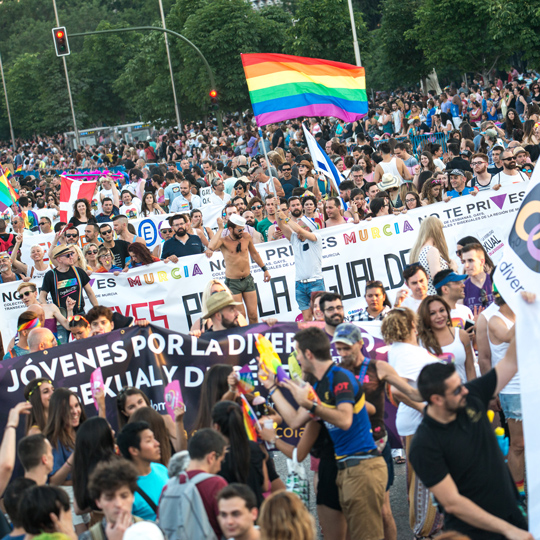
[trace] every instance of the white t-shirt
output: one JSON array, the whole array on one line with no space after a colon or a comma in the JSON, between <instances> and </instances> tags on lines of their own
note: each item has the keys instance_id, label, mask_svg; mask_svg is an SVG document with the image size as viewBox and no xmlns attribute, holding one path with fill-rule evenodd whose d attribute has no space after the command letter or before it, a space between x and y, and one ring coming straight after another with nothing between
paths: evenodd
<instances>
[{"instance_id":1,"label":"white t-shirt","mask_svg":"<svg viewBox=\"0 0 540 540\"><path fill-rule=\"evenodd\" d=\"M303 242L300 241L297 234L293 232L290 239L294 254L295 262L296 281L308 279L323 279L322 268L322 238L317 235L317 241L306 240Z\"/></svg>"},{"instance_id":2,"label":"white t-shirt","mask_svg":"<svg viewBox=\"0 0 540 540\"><path fill-rule=\"evenodd\" d=\"M515 171L518 173L515 175L508 175L502 171L493 176L492 181L493 185L500 184L504 187L524 181L528 180L527 175L520 171Z\"/></svg>"},{"instance_id":3,"label":"white t-shirt","mask_svg":"<svg viewBox=\"0 0 540 540\"><path fill-rule=\"evenodd\" d=\"M401 305L401 307L408 308L415 312L416 313L422 301L423 300L417 300L413 298L413 297L409 295L403 301Z\"/></svg>"},{"instance_id":4,"label":"white t-shirt","mask_svg":"<svg viewBox=\"0 0 540 540\"><path fill-rule=\"evenodd\" d=\"M467 320L474 321L474 317L472 312L470 308L462 304L456 304L455 308L451 310L451 314L452 326L463 329L465 328L465 321Z\"/></svg>"},{"instance_id":5,"label":"white t-shirt","mask_svg":"<svg viewBox=\"0 0 540 540\"><path fill-rule=\"evenodd\" d=\"M141 203L139 199L133 198L130 205L122 205L120 209L120 214L124 215L130 220L136 220L141 210Z\"/></svg>"},{"instance_id":6,"label":"white t-shirt","mask_svg":"<svg viewBox=\"0 0 540 540\"><path fill-rule=\"evenodd\" d=\"M51 221L52 225L59 221L59 212L53 208L42 208L44 209L39 209L35 210L36 213L39 219L43 217L48 217Z\"/></svg>"},{"instance_id":7,"label":"white t-shirt","mask_svg":"<svg viewBox=\"0 0 540 540\"><path fill-rule=\"evenodd\" d=\"M213 193L209 196L209 200L211 204L218 205L223 205L228 203L231 199L231 195L226 192L224 192L224 198L222 199L214 193Z\"/></svg>"},{"instance_id":8,"label":"white t-shirt","mask_svg":"<svg viewBox=\"0 0 540 540\"><path fill-rule=\"evenodd\" d=\"M400 342L392 344L388 352L388 360L390 364L396 371L398 375L406 379L413 388L417 388L416 382L423 367L429 364L440 361L439 359L422 348L418 346ZM400 402L398 409L396 419L396 427L399 435L404 436L413 435L420 424L422 420L422 413Z\"/></svg>"}]
</instances>

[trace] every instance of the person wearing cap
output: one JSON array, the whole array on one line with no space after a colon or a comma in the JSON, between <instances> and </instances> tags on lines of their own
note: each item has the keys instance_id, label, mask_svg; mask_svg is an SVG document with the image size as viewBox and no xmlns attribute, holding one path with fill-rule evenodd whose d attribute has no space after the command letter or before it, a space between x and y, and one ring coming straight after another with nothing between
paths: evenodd
<instances>
[{"instance_id":1,"label":"person wearing cap","mask_svg":"<svg viewBox=\"0 0 540 540\"><path fill-rule=\"evenodd\" d=\"M311 321L313 317L311 310L311 293L317 291L324 291L325 287L322 270L322 238L314 233L318 228L316 223L311 219L305 216L295 221L288 218L281 210L277 216L279 227L291 244L294 253L296 282L295 289L296 300L301 311L304 321Z\"/></svg>"},{"instance_id":2,"label":"person wearing cap","mask_svg":"<svg viewBox=\"0 0 540 540\"><path fill-rule=\"evenodd\" d=\"M503 168L504 169L493 177L494 187L497 186L502 187L522 182L530 178L518 168L516 158L511 150L506 149L501 154L501 158L500 158Z\"/></svg>"},{"instance_id":3,"label":"person wearing cap","mask_svg":"<svg viewBox=\"0 0 540 540\"><path fill-rule=\"evenodd\" d=\"M156 245L152 252L153 256L157 257L161 259L162 249L163 251L164 242L170 239L173 235L173 231L171 226L168 220L164 219L159 225L158 229L160 237L163 240L158 244Z\"/></svg>"},{"instance_id":4,"label":"person wearing cap","mask_svg":"<svg viewBox=\"0 0 540 540\"><path fill-rule=\"evenodd\" d=\"M464 282L467 278L466 274L458 274L449 269L439 271L434 277L433 283L438 295L445 300L451 310L450 315L453 327L465 329L465 322L469 321L474 324L475 318L470 308L461 303L465 297L465 287Z\"/></svg>"},{"instance_id":5,"label":"person wearing cap","mask_svg":"<svg viewBox=\"0 0 540 540\"><path fill-rule=\"evenodd\" d=\"M445 196L443 200L446 202L450 201L452 198L459 197L470 194L476 194L477 192L474 188L466 186L466 178L462 170L456 169L450 170L449 177L450 183L453 189L446 192Z\"/></svg>"},{"instance_id":6,"label":"person wearing cap","mask_svg":"<svg viewBox=\"0 0 540 540\"><path fill-rule=\"evenodd\" d=\"M226 291L222 291L211 295L207 301L207 311L202 315L202 319L210 319L212 322L212 332L215 332L238 327L240 326L238 319L240 312L238 308L242 303L234 300L233 296ZM210 333L205 333L205 337Z\"/></svg>"},{"instance_id":7,"label":"person wearing cap","mask_svg":"<svg viewBox=\"0 0 540 540\"><path fill-rule=\"evenodd\" d=\"M50 253L50 259L56 267L48 272L44 275L42 287L39 298L40 304L46 304L49 293L53 302L56 306L67 311L68 307L67 302L68 298L76 302L73 308L73 314L84 313L84 308L85 304L83 296L83 289L86 293L88 298L93 306L98 306L98 301L90 285L90 279L84 270L75 266L76 253L71 245L63 244L53 248Z\"/></svg>"},{"instance_id":8,"label":"person wearing cap","mask_svg":"<svg viewBox=\"0 0 540 540\"><path fill-rule=\"evenodd\" d=\"M336 328L332 342L341 359L341 366L354 374L357 379L363 386L366 400L376 410L370 412L370 419L373 437L379 451L385 460L388 471L388 479L382 513L385 534L383 538L396 538L397 532L390 504L389 489L393 485L394 475L394 469L391 450L384 421L385 395L386 383L395 387L412 401L421 402L420 394L403 379L388 362L375 360L364 356L363 351L364 342L360 328L350 323L342 323Z\"/></svg>"},{"instance_id":9,"label":"person wearing cap","mask_svg":"<svg viewBox=\"0 0 540 540\"><path fill-rule=\"evenodd\" d=\"M309 327L296 333L294 337L296 354L304 374L310 374L316 381L313 388L307 383L301 386L291 380L284 380L278 384L273 374L258 378L270 392L278 411L292 429L300 428L317 416L326 424L333 443L338 472L336 481L342 510L347 522L350 537L359 540L384 539L382 512L388 478L387 467L374 442L363 386L350 371L334 363L331 356L329 339L323 330L315 327ZM282 386L289 390L299 408L290 404L281 391Z\"/></svg>"},{"instance_id":10,"label":"person wearing cap","mask_svg":"<svg viewBox=\"0 0 540 540\"><path fill-rule=\"evenodd\" d=\"M217 218L218 230L210 242L208 248L213 252L220 249L224 258L226 268L225 275L225 283L229 288L236 302L245 302L245 310L241 309L242 313L248 317L250 324L254 324L258 322L257 292L253 278L250 272L250 257L264 271L264 282L269 282L271 277L266 266L254 245L253 240L249 233L245 231L246 219L236 214L232 214L227 222L228 236L222 236L224 225L221 217Z\"/></svg>"}]
</instances>

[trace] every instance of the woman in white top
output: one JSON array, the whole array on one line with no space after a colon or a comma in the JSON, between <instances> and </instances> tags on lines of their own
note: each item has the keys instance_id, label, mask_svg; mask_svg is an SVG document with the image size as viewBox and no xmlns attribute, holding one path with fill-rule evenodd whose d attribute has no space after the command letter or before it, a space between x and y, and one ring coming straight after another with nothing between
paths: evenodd
<instances>
[{"instance_id":1,"label":"woman in white top","mask_svg":"<svg viewBox=\"0 0 540 540\"><path fill-rule=\"evenodd\" d=\"M33 265L27 265L17 259L17 255L22 244L23 238L23 234L18 234L16 237L16 241L11 255L12 263L14 271L18 272L26 276L22 281L29 281L32 279L37 279L44 276L47 271L50 270L50 265L44 262L44 249L39 245L34 245L30 251L30 257L33 261Z\"/></svg>"},{"instance_id":2,"label":"woman in white top","mask_svg":"<svg viewBox=\"0 0 540 540\"><path fill-rule=\"evenodd\" d=\"M417 388L417 379L424 366L439 360L417 344L417 328L416 315L411 309L399 307L391 310L382 322L381 330L383 338L387 344L391 346L388 352L388 361L398 374L408 382L412 387ZM409 496L410 515L411 527L415 536L420 537L427 537L435 534L442 526L443 522L442 515L438 512L431 499L429 490L423 485L409 465L407 473L407 484ZM406 453L408 457L413 436L422 420L425 404L408 401L403 395L393 391L393 396L399 398L400 401L396 418L396 427L399 435L404 438Z\"/></svg>"},{"instance_id":3,"label":"woman in white top","mask_svg":"<svg viewBox=\"0 0 540 540\"><path fill-rule=\"evenodd\" d=\"M464 330L452 327L451 311L449 306L441 296L428 296L421 303L418 310L419 323L418 328L418 336L421 346L444 361L450 363L454 363L457 371L463 382L476 378L473 352L468 333Z\"/></svg>"},{"instance_id":4,"label":"woman in white top","mask_svg":"<svg viewBox=\"0 0 540 540\"><path fill-rule=\"evenodd\" d=\"M431 216L422 221L417 239L410 253L409 264L419 262L425 270L428 277L428 295L435 295L437 292L432 281L433 277L440 271L450 268L457 272L457 266L455 262L450 259L448 248L444 235L442 222L436 216Z\"/></svg>"}]
</instances>

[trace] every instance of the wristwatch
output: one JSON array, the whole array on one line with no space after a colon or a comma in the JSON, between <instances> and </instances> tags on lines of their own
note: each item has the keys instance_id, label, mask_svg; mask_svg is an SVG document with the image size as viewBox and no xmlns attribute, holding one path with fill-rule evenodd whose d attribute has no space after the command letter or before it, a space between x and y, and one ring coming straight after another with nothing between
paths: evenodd
<instances>
[{"instance_id":1,"label":"wristwatch","mask_svg":"<svg viewBox=\"0 0 540 540\"><path fill-rule=\"evenodd\" d=\"M318 404L316 401L314 401L312 402L312 406L309 411L309 412L313 414L315 413L315 410Z\"/></svg>"}]
</instances>

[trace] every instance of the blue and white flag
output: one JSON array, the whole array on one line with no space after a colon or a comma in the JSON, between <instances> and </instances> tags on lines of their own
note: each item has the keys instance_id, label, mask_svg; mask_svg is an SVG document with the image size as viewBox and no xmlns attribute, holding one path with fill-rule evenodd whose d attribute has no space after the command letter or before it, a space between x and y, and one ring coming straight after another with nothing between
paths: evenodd
<instances>
[{"instance_id":1,"label":"blue and white flag","mask_svg":"<svg viewBox=\"0 0 540 540\"><path fill-rule=\"evenodd\" d=\"M339 193L339 187L341 182L345 180L334 164L310 132L306 128L304 124L302 124L307 144L316 170L320 173L328 177L334 189Z\"/></svg>"}]
</instances>

